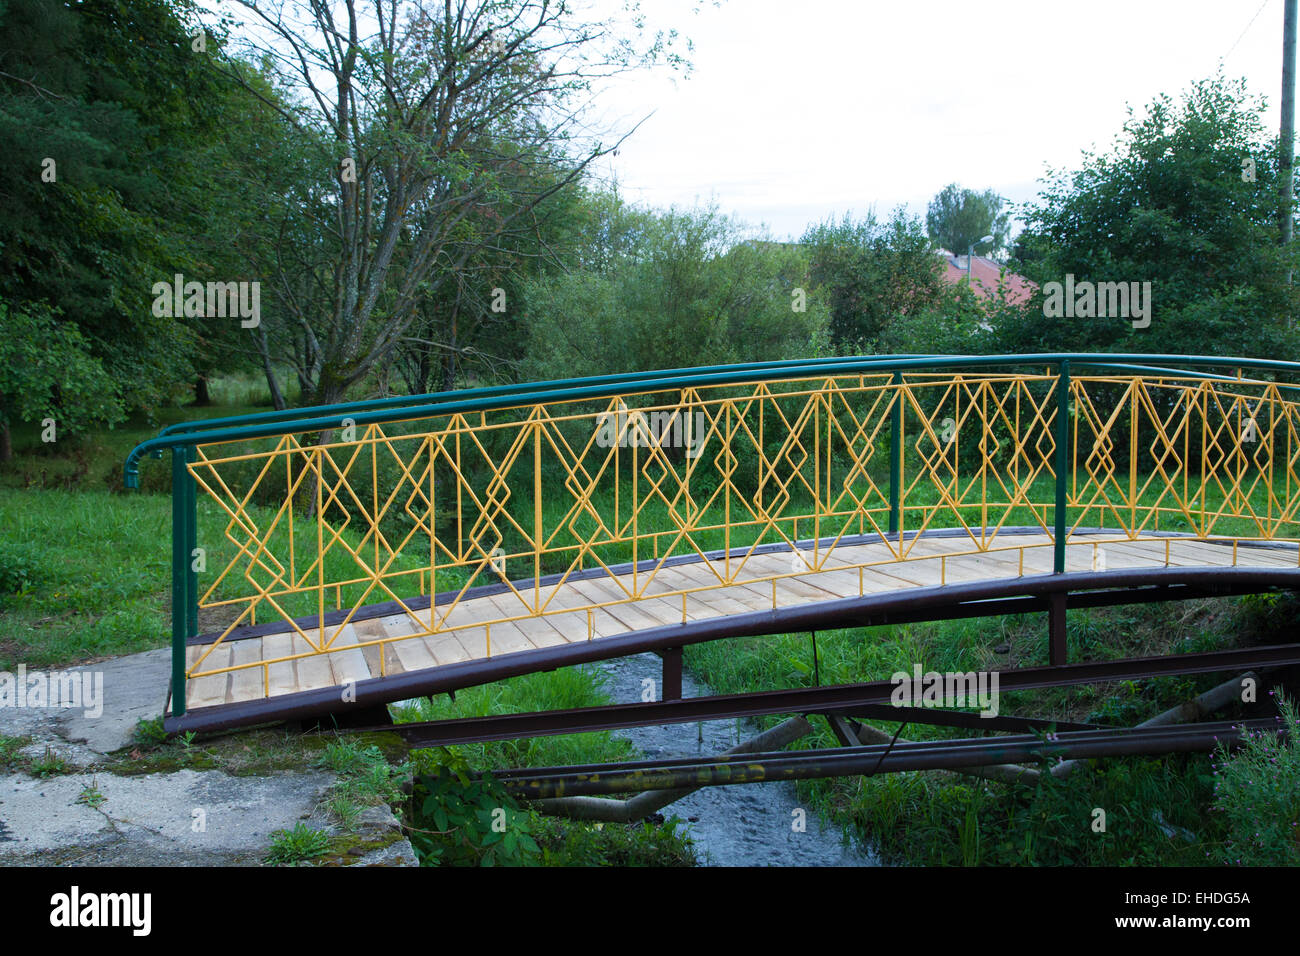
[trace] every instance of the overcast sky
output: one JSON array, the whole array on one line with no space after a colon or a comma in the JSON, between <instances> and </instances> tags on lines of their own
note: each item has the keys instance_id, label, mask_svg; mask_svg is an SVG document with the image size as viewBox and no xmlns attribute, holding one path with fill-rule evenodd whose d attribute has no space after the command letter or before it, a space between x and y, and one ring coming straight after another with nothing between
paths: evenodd
<instances>
[{"instance_id":1,"label":"overcast sky","mask_svg":"<svg viewBox=\"0 0 1300 956\"><path fill-rule=\"evenodd\" d=\"M1125 120L1126 103L1139 110L1161 91L1176 95L1223 64L1228 78L1242 77L1269 101L1268 126L1276 129L1281 81L1282 0L1092 0L1070 3L1053 0L989 0L980 4L943 0L727 0L716 9L705 0L646 0L651 23L675 26L694 41L694 74L688 79L641 75L610 88L602 101L602 120L622 129L653 113L611 161L621 190L631 199L662 206L716 200L721 208L755 224L766 223L777 237L797 237L808 223L874 207L880 216L901 203L922 216L929 199L951 181L976 189L992 188L1014 201L1032 198L1046 166L1073 167L1085 148L1108 147Z\"/></svg>"}]
</instances>

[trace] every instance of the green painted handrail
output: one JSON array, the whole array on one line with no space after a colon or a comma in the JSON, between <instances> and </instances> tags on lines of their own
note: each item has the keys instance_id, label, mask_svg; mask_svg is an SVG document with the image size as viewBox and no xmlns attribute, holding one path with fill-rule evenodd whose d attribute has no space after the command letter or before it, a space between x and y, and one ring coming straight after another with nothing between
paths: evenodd
<instances>
[{"instance_id":1,"label":"green painted handrail","mask_svg":"<svg viewBox=\"0 0 1300 956\"><path fill-rule=\"evenodd\" d=\"M1040 353L1009 356L873 356L848 359L803 360L799 363L717 366L696 370L642 373L601 377L594 385L583 379L570 380L581 384L554 383L560 387L515 391L515 387L461 390L454 399L358 411L352 406L337 406L327 415L314 415L315 409L293 410L308 417L284 420L285 411L248 416L242 424L187 432L163 433L136 446L127 457L124 469L125 486L138 487L138 461L146 454L183 446L258 438L341 427L346 419L355 425L378 424L442 414L491 411L546 401L565 401L611 397L627 391L630 384L643 392L688 387L704 387L740 383L754 379L757 373L770 380L785 380L820 374L922 370L937 368L980 368L1037 365L1060 366L1063 361L1086 367L1111 367L1119 370L1142 369L1151 373L1185 375L1189 371L1154 367L1148 364L1241 368L1300 373L1300 363L1246 358L1140 354ZM1212 376L1235 381L1230 377Z\"/></svg>"},{"instance_id":2,"label":"green painted handrail","mask_svg":"<svg viewBox=\"0 0 1300 956\"><path fill-rule=\"evenodd\" d=\"M675 375L695 375L741 367L721 365L647 371L636 373L620 373L597 376L539 381L392 397L320 406L310 406L237 416L187 421L166 426L159 432L159 436L237 426L247 423L290 419L309 411L316 415L351 413L419 405L435 405L470 397L486 398L601 384L615 381L632 384L640 380ZM833 359L815 358L795 360L776 360L747 364L742 367L759 371L785 367L797 367L837 361ZM930 357L931 353L903 353L894 357Z\"/></svg>"}]
</instances>

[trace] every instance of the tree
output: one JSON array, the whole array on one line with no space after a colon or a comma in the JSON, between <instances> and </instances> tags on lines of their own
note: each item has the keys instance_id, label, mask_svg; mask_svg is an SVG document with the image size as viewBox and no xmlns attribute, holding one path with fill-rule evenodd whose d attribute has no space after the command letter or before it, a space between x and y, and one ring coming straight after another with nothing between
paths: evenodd
<instances>
[{"instance_id":1,"label":"tree","mask_svg":"<svg viewBox=\"0 0 1300 956\"><path fill-rule=\"evenodd\" d=\"M923 312L940 308L952 300L953 290L942 278L943 262L917 220L899 209L882 225L870 213L859 221L846 214L840 223L827 222L807 229L800 243L808 249L811 282L818 297L826 303L830 314L830 338L835 347L846 352L868 351L879 347L887 327Z\"/></svg>"},{"instance_id":2,"label":"tree","mask_svg":"<svg viewBox=\"0 0 1300 956\"><path fill-rule=\"evenodd\" d=\"M544 275L524 283L524 316L529 333L525 377L544 379L810 356L824 331L827 309L805 293L808 265L805 253L798 247L747 236L743 225L712 208L655 212L626 206L616 196L592 196L587 249L575 251L579 267L563 273Z\"/></svg>"},{"instance_id":3,"label":"tree","mask_svg":"<svg viewBox=\"0 0 1300 956\"><path fill-rule=\"evenodd\" d=\"M926 217L926 226L929 237L941 247L957 255L965 254L972 245L977 252L989 252L1005 248L1009 238L1009 213L1003 211L1004 200L993 191L977 192L952 183L945 187L929 204ZM994 236L992 243L980 243L980 239L988 235Z\"/></svg>"},{"instance_id":4,"label":"tree","mask_svg":"<svg viewBox=\"0 0 1300 956\"><path fill-rule=\"evenodd\" d=\"M113 423L125 417L115 386L99 359L92 355L88 343L73 323L61 323L49 309L31 304L19 310L0 300L0 325L5 331L0 337L0 462L12 460L11 424L17 421L39 422L52 418L56 434L79 434L92 424Z\"/></svg>"},{"instance_id":5,"label":"tree","mask_svg":"<svg viewBox=\"0 0 1300 956\"><path fill-rule=\"evenodd\" d=\"M295 363L308 403L333 403L389 360L421 313L422 303L464 270L477 251L526 234L530 211L579 179L589 163L612 147L584 137L582 97L595 80L623 69L672 57L669 38L655 37L646 50L612 34L609 21L585 20L561 0L321 0L305 7L289 0L239 0L259 34L251 49L268 63L277 86L289 92L280 112L311 156L308 166L318 177L296 232L321 235L310 270L274 265L288 328L278 338L300 344L286 359ZM558 181L526 172L553 166L559 154L571 152L574 158ZM305 274L317 288L307 299L297 295Z\"/></svg>"},{"instance_id":6,"label":"tree","mask_svg":"<svg viewBox=\"0 0 1300 956\"><path fill-rule=\"evenodd\" d=\"M45 303L56 322L73 324L82 344L109 376L124 407L150 408L183 394L206 338L222 330L152 312L153 285L178 273L213 272L225 279L233 265L228 231L212 228L252 214L258 197L238 191L212 188L227 160L224 148L239 96L209 66L222 55L220 35L205 36L206 53L195 50L199 28L191 0L84 0L72 5L41 0L5 0L0 5L0 148L8 158L0 182L0 292L13 304Z\"/></svg>"},{"instance_id":7,"label":"tree","mask_svg":"<svg viewBox=\"0 0 1300 956\"><path fill-rule=\"evenodd\" d=\"M1144 329L1120 318L1046 318L1041 293L1024 315L997 329L1007 351L1104 350L1296 357L1296 342L1288 321L1297 306L1296 292L1287 275L1297 264L1294 250L1280 247L1276 235L1278 183L1276 139L1265 132L1263 101L1248 95L1243 82L1229 82L1220 77L1198 82L1177 103L1165 94L1154 100L1141 118L1131 114L1110 152L1085 154L1078 170L1052 172L1035 202L1026 206L1022 270L1036 282L1115 282L1151 284L1151 321Z\"/></svg>"}]
</instances>

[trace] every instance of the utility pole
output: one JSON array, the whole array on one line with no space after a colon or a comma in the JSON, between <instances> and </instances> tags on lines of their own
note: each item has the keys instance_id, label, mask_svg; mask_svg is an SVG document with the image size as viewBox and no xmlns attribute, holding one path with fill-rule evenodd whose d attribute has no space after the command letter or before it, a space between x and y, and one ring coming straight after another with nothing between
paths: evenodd
<instances>
[{"instance_id":1,"label":"utility pole","mask_svg":"<svg viewBox=\"0 0 1300 956\"><path fill-rule=\"evenodd\" d=\"M1293 234L1294 145L1295 129L1295 74L1297 7L1297 0L1284 0L1283 67L1282 84L1280 140L1281 152L1279 167L1281 179L1281 206L1280 213L1283 246L1291 244Z\"/></svg>"}]
</instances>

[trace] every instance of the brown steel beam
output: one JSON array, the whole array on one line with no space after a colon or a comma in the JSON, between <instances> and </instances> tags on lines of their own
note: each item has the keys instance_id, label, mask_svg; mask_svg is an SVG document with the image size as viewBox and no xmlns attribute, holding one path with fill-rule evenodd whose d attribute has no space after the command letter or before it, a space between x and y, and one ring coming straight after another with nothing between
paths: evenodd
<instances>
[{"instance_id":1,"label":"brown steel beam","mask_svg":"<svg viewBox=\"0 0 1300 956\"><path fill-rule=\"evenodd\" d=\"M663 670L661 699L665 701L682 699L683 653L681 647L672 647L665 649L662 653Z\"/></svg>"},{"instance_id":2,"label":"brown steel beam","mask_svg":"<svg viewBox=\"0 0 1300 956\"><path fill-rule=\"evenodd\" d=\"M719 719L786 714L854 713L854 709L872 705L888 705L896 686L888 680L854 684L690 698L681 700L617 705L402 724L394 728L412 748ZM1300 663L1300 643L1243 649L1005 670L998 672L999 692L1184 674L1213 672Z\"/></svg>"},{"instance_id":3,"label":"brown steel beam","mask_svg":"<svg viewBox=\"0 0 1300 956\"><path fill-rule=\"evenodd\" d=\"M1065 665L1068 659L1067 634L1067 618L1066 611L1067 595L1063 592L1055 592L1050 598L1049 621L1049 660L1052 665Z\"/></svg>"},{"instance_id":4,"label":"brown steel beam","mask_svg":"<svg viewBox=\"0 0 1300 956\"><path fill-rule=\"evenodd\" d=\"M709 786L936 769L955 769L1061 758L1085 758L1211 751L1221 744L1233 745L1245 735L1266 732L1287 733L1281 718L1136 729L1068 732L1046 739L1032 735L1010 738L910 742L796 752L773 752L701 759L690 758L611 765L593 765L501 771L491 775L510 792L525 799L638 792L648 790Z\"/></svg>"}]
</instances>

